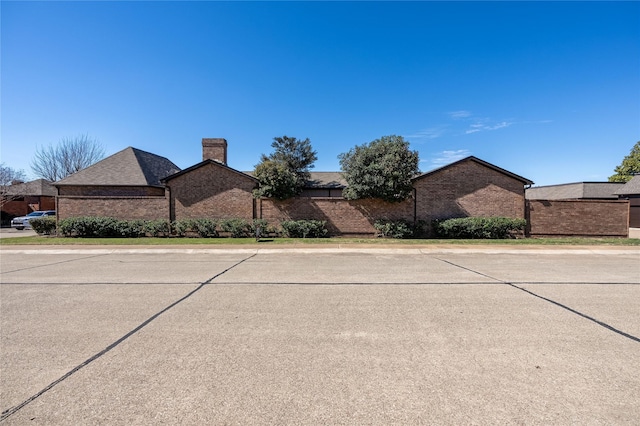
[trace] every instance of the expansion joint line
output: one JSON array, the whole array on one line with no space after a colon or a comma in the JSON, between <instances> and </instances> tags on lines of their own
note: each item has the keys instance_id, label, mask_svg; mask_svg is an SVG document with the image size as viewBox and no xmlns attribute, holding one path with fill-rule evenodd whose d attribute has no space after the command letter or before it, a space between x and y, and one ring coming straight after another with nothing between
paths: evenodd
<instances>
[{"instance_id":1,"label":"expansion joint line","mask_svg":"<svg viewBox=\"0 0 640 426\"><path fill-rule=\"evenodd\" d=\"M112 350L145 327L160 316L191 297L205 286L214 280L248 260L257 255L257 252L243 259L226 269L201 283L193 290L184 296L150 317L123 336L102 350L75 367L59 378L51 383L41 390L27 399L15 406L3 411L0 416L0 423L23 408L83 368Z\"/></svg>"},{"instance_id":2,"label":"expansion joint line","mask_svg":"<svg viewBox=\"0 0 640 426\"><path fill-rule=\"evenodd\" d=\"M546 297L542 296L508 281L505 281L471 269L437 257L436 259L451 265L499 282L538 298L566 310L583 318L593 322L598 325L616 333L633 341L640 343L640 338L625 332L614 327L597 319L576 310L570 307Z\"/></svg>"}]
</instances>

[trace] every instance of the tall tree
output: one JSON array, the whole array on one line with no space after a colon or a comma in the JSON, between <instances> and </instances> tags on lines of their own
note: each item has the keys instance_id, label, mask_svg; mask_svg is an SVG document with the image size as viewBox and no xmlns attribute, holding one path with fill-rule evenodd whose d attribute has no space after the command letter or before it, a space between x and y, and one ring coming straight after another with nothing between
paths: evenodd
<instances>
[{"instance_id":1,"label":"tall tree","mask_svg":"<svg viewBox=\"0 0 640 426\"><path fill-rule=\"evenodd\" d=\"M45 179L55 182L87 167L102 159L105 155L105 151L102 145L95 139L84 134L73 138L64 138L57 143L38 148L31 163L31 167L34 174Z\"/></svg>"},{"instance_id":2,"label":"tall tree","mask_svg":"<svg viewBox=\"0 0 640 426\"><path fill-rule=\"evenodd\" d=\"M256 178L260 181L260 188L254 192L255 196L283 199L292 197L300 193L309 177L309 170L314 167L314 163L317 159L317 153L313 149L309 139L301 140L286 135L281 137L274 137L271 147L275 149L269 156L262 154L260 163L256 165L254 173Z\"/></svg>"},{"instance_id":3,"label":"tall tree","mask_svg":"<svg viewBox=\"0 0 640 426\"><path fill-rule=\"evenodd\" d=\"M609 177L609 182L627 182L636 174L640 174L640 141L638 141L631 150L630 154L624 157L621 164L614 169L615 174Z\"/></svg>"},{"instance_id":4,"label":"tall tree","mask_svg":"<svg viewBox=\"0 0 640 426\"><path fill-rule=\"evenodd\" d=\"M389 202L398 202L406 199L411 196L413 188L411 179L419 173L419 161L418 152L409 150L409 143L400 136L391 135L382 137L367 144L356 146L346 153L339 154L339 159L343 175L348 185L342 193L345 199L379 198Z\"/></svg>"}]
</instances>

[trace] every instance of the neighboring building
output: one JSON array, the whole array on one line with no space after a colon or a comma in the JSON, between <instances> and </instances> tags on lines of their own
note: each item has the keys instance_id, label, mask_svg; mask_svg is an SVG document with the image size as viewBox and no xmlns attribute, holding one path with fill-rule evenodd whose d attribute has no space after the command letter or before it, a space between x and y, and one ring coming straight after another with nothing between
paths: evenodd
<instances>
[{"instance_id":1,"label":"neighboring building","mask_svg":"<svg viewBox=\"0 0 640 426\"><path fill-rule=\"evenodd\" d=\"M55 203L56 189L49 180L42 179L38 179L33 181L6 186L5 191L2 195L2 207L1 212L3 225L8 225L13 217L24 216L33 211L46 210L55 210Z\"/></svg>"},{"instance_id":2,"label":"neighboring building","mask_svg":"<svg viewBox=\"0 0 640 426\"><path fill-rule=\"evenodd\" d=\"M629 222L629 226L635 228L640 228L640 175L636 175L614 193L622 199L625 199L629 201L630 205Z\"/></svg>"},{"instance_id":3,"label":"neighboring building","mask_svg":"<svg viewBox=\"0 0 640 426\"><path fill-rule=\"evenodd\" d=\"M160 180L180 170L176 165L166 158L134 148L129 147L121 151L67 177L55 183L58 192L56 209L58 219L81 216L108 216L126 219L152 219L169 218L168 199L165 186Z\"/></svg>"},{"instance_id":4,"label":"neighboring building","mask_svg":"<svg viewBox=\"0 0 640 426\"><path fill-rule=\"evenodd\" d=\"M444 167L414 177L414 196L400 203L389 203L378 199L346 200L341 197L346 184L340 172L312 172L306 186L300 196L287 200L255 199L252 192L260 183L249 173L236 170L227 165L227 141L220 138L206 138L202 140L203 158L201 162L182 170L165 158L130 147L56 183L58 190L58 218L78 216L109 216L125 219L157 219L178 220L186 218L241 218L245 219L262 218L274 223L290 219L310 219L325 220L332 235L374 235L373 223L379 219L403 219L411 222L424 221L428 224L434 219L471 216L501 216L517 218L525 218L525 188L534 182L474 157L468 157Z\"/></svg>"},{"instance_id":5,"label":"neighboring building","mask_svg":"<svg viewBox=\"0 0 640 426\"><path fill-rule=\"evenodd\" d=\"M549 200L576 199L588 199L592 200L599 199L618 199L616 192L624 186L624 183L604 182L578 182L572 183L534 187L528 188L525 193L526 198L532 200L538 200L542 199Z\"/></svg>"},{"instance_id":6,"label":"neighboring building","mask_svg":"<svg viewBox=\"0 0 640 426\"><path fill-rule=\"evenodd\" d=\"M532 236L585 236L624 237L628 236L629 220L629 202L620 201L616 192L623 187L625 183L601 182L578 182L572 183L528 188L526 192L527 206L528 234Z\"/></svg>"}]
</instances>

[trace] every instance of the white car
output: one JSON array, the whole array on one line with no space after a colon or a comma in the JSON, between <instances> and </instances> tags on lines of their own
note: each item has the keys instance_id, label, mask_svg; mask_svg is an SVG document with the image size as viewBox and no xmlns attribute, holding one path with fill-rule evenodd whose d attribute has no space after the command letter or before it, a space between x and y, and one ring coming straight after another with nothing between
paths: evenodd
<instances>
[{"instance_id":1,"label":"white car","mask_svg":"<svg viewBox=\"0 0 640 426\"><path fill-rule=\"evenodd\" d=\"M55 216L56 213L55 210L49 210L45 211L35 211L30 213L26 216L17 217L11 220L11 227L18 230L29 229L31 228L30 221L31 219L44 217L47 216Z\"/></svg>"}]
</instances>

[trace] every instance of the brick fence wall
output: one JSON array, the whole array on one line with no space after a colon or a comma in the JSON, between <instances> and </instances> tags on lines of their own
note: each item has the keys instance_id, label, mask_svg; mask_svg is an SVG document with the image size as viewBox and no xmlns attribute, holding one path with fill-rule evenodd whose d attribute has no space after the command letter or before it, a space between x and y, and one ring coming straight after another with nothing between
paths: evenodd
<instances>
[{"instance_id":1,"label":"brick fence wall","mask_svg":"<svg viewBox=\"0 0 640 426\"><path fill-rule=\"evenodd\" d=\"M327 222L327 228L331 235L375 235L374 222L378 219L388 219L393 220L404 219L413 222L413 199L400 203L390 203L379 200L359 200L351 201L340 198L330 197L323 198L297 197L289 200L263 199L257 200L258 206L258 218L266 219L269 223L276 224L284 220L298 220L302 219L323 220Z\"/></svg>"},{"instance_id":2,"label":"brick fence wall","mask_svg":"<svg viewBox=\"0 0 640 426\"><path fill-rule=\"evenodd\" d=\"M629 202L624 200L527 200L527 208L528 236L596 236L627 237L629 224Z\"/></svg>"},{"instance_id":3,"label":"brick fence wall","mask_svg":"<svg viewBox=\"0 0 640 426\"><path fill-rule=\"evenodd\" d=\"M150 220L161 219L169 219L169 203L167 198L163 196L135 196L129 197L125 196L117 197L66 196L57 198L57 217L59 221L70 217L95 216L113 217L119 219L146 219Z\"/></svg>"}]
</instances>

